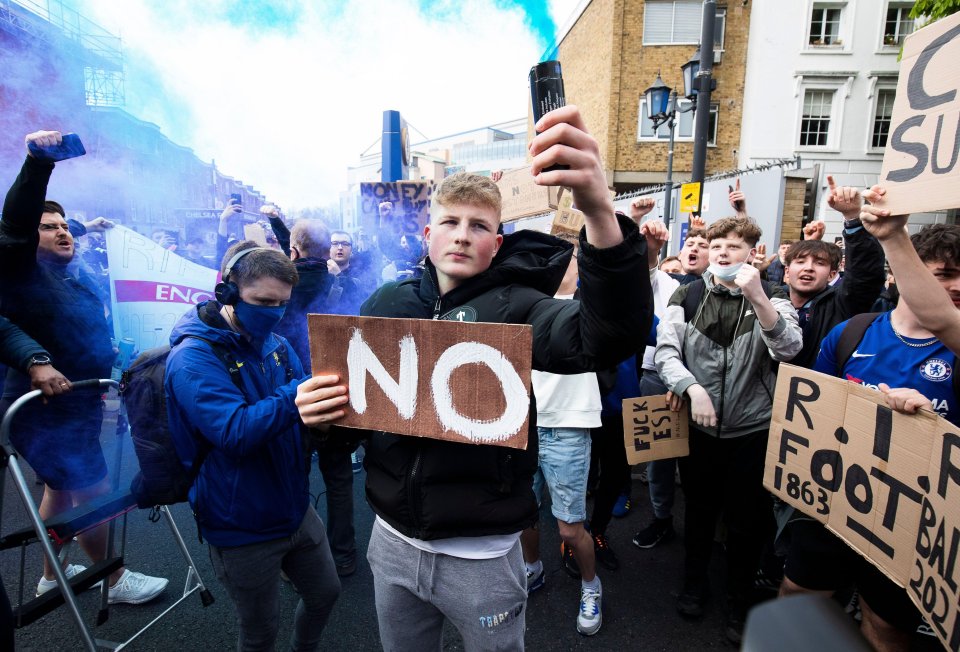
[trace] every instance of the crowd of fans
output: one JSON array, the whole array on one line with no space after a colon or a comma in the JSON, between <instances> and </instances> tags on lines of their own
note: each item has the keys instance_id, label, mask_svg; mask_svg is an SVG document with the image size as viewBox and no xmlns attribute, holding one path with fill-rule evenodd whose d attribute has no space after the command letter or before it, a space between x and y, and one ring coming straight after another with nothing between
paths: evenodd
<instances>
[{"instance_id":1,"label":"crowd of fans","mask_svg":"<svg viewBox=\"0 0 960 652\"><path fill-rule=\"evenodd\" d=\"M893 409L911 413L924 408L960 425L952 374L960 344L960 227L940 224L907 235L907 216L891 216L875 205L885 189L840 187L828 176L827 204L844 218L840 244L823 241L824 223L806 224L801 241L785 240L768 256L741 190L730 191L731 216L707 225L694 216L679 254L658 260L669 233L660 221L647 218L654 202L640 198L626 215L614 212L596 146L574 106L544 115L530 148L537 183L569 187L586 223L578 238L557 238L529 230L502 235L498 187L487 178L460 172L438 187L424 233L364 241L312 219L288 225L274 206L263 207L263 241L230 239L243 207L231 202L221 214L213 260L203 255L204 243L160 228L151 235L157 244L222 273L215 299L190 308L173 330L165 380L171 430L185 468L199 469L189 497L218 576L236 607L242 649L271 649L278 635L278 587L283 575L301 594L290 644L294 650L315 650L344 578L357 569L351 453L365 446L366 497L377 517L366 554L373 573L381 642L387 650L438 648L444 619L456 626L468 649L523 649L526 601L546 582L539 546L540 501L548 491L560 534L562 566L581 581L576 627L589 637L603 622L602 573L618 571L623 543L607 540L607 525L637 502L623 444L621 400L666 393L672 409L690 414L690 456L648 463L644 471L654 518L631 538L641 551L667 544L679 534L672 515L677 486L684 490L683 567L678 572L677 611L695 621L712 608L708 566L717 536L723 541L727 570L721 592L726 638L739 643L748 608L771 593L834 592L855 587L863 634L877 650L905 650L922 619L903 591L820 524L772 499L761 483L778 363L787 362L878 389ZM71 392L71 381L108 376L116 355L107 313L109 268L101 233L114 225L103 217L80 225L45 194L54 166L28 156L4 203L0 234L0 361L8 366L3 407L31 388L41 389L50 402L34 404L11 441L46 485L40 511L44 519L105 492L107 471L99 443L101 398ZM340 428L348 396L345 378L309 375L308 312L447 320L468 304L475 321L532 325L535 411L526 451ZM121 568L108 578L111 602L143 603L162 593L168 581ZM873 312L856 356L838 359L837 341L851 317ZM327 524L322 523L307 494L312 451L327 488ZM105 529L85 533L79 544L94 562L106 554ZM58 132L35 132L26 141L41 146L58 142ZM57 585L48 566L36 587L38 595ZM236 357L239 380L223 365L219 348ZM83 347L57 335L65 330L84 334ZM929 360L947 361L946 370L929 371ZM385 201L379 217L388 222L394 207ZM73 563L63 568L68 578L84 569Z\"/></svg>"}]
</instances>

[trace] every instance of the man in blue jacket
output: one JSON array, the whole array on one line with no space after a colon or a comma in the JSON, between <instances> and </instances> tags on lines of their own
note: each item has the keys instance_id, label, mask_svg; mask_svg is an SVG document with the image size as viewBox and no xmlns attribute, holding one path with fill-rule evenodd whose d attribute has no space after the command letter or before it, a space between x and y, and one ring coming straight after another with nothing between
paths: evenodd
<instances>
[{"instance_id":1,"label":"man in blue jacket","mask_svg":"<svg viewBox=\"0 0 960 652\"><path fill-rule=\"evenodd\" d=\"M294 264L278 250L257 247L253 241L243 241L227 251L216 300L202 303L182 317L172 332L165 382L171 433L184 466L200 469L189 495L202 537L208 540L214 569L236 606L240 630L239 649L273 649L278 630L280 571L284 571L301 595L289 648L296 651L317 650L324 625L341 588L322 523L309 501L308 472L294 398L304 373L298 356L285 339L273 333L299 277Z\"/></svg>"}]
</instances>

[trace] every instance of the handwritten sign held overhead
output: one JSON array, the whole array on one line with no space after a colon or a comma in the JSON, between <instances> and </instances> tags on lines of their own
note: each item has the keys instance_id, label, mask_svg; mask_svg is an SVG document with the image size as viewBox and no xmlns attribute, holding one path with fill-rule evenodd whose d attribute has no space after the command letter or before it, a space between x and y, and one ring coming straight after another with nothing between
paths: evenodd
<instances>
[{"instance_id":1,"label":"handwritten sign held overhead","mask_svg":"<svg viewBox=\"0 0 960 652\"><path fill-rule=\"evenodd\" d=\"M622 412L624 431L624 439L628 463L632 465L655 460L689 456L689 442L688 419L686 411L674 412L670 410L666 395L656 395L622 400Z\"/></svg>"},{"instance_id":2,"label":"handwritten sign held overhead","mask_svg":"<svg viewBox=\"0 0 960 652\"><path fill-rule=\"evenodd\" d=\"M957 565L960 554L960 429L929 411L909 416L890 410L880 392L860 385L783 363L779 369L763 484L778 497L822 523L902 587L948 649L960 651L960 570Z\"/></svg>"},{"instance_id":3,"label":"handwritten sign held overhead","mask_svg":"<svg viewBox=\"0 0 960 652\"><path fill-rule=\"evenodd\" d=\"M311 314L308 318L313 375L335 373L348 385L349 401L346 415L337 425L475 444L487 444L526 449L530 403L530 372L532 356L532 327L525 325L466 323L440 320L396 319Z\"/></svg>"},{"instance_id":4,"label":"handwritten sign held overhead","mask_svg":"<svg viewBox=\"0 0 960 652\"><path fill-rule=\"evenodd\" d=\"M956 64L960 57L960 13L937 21L907 37L904 43L902 62L879 183L887 188L887 195L878 205L896 214L902 214L952 208L960 205L960 116L960 71Z\"/></svg>"}]
</instances>

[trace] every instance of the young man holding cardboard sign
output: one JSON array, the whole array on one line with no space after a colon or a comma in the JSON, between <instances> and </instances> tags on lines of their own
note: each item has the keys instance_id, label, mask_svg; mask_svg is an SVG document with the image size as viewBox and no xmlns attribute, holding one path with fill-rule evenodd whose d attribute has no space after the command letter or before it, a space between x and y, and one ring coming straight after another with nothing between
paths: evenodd
<instances>
[{"instance_id":1,"label":"young man holding cardboard sign","mask_svg":"<svg viewBox=\"0 0 960 652\"><path fill-rule=\"evenodd\" d=\"M922 408L933 411L955 424L960 423L955 384L956 356L921 323L911 306L910 295L904 295L893 312L861 316L870 319L850 352L842 341L851 321L838 324L824 340L814 370L882 391L891 408L911 414ZM842 540L815 521L791 522L790 543L781 595L803 592L830 593L851 581L855 582L860 593L863 635L879 650L908 650L910 634L919 622L919 614L910 602L907 593L871 564L852 551ZM911 237L915 254L926 266L926 273L937 273L941 285L954 296L953 305L960 303L960 227L952 225L934 225ZM899 263L907 257L896 249L906 242L906 215L877 221L876 214L885 212L875 206L864 207L864 227L884 242ZM880 198L884 189L876 187L864 194L869 199ZM925 303L931 298L914 296L914 304Z\"/></svg>"},{"instance_id":2,"label":"young man holding cardboard sign","mask_svg":"<svg viewBox=\"0 0 960 652\"><path fill-rule=\"evenodd\" d=\"M434 195L430 224L423 230L430 251L423 277L383 286L363 305L363 315L528 324L533 330L533 368L556 373L580 373L613 365L642 346L652 316L645 243L631 220L615 216L595 140L587 133L577 107L569 106L550 112L537 124L538 136L531 142L532 168L537 185L570 187L586 220L580 239L579 266L583 301L554 300L573 248L550 236L528 231L498 235L501 201L497 187L485 177L460 173L446 179ZM440 645L443 620L448 617L464 638L468 649L522 649L525 623L526 573L519 545L519 532L535 523L538 509L531 485L538 458L536 430L532 430L527 451L373 432L366 457L368 499L377 515L368 555L374 578L381 640L386 650L437 649ZM306 424L323 427L345 415L346 388L337 376L317 376L300 386L297 401ZM455 390L482 398L485 387L468 387ZM570 168L546 171L553 164L565 164Z\"/></svg>"}]
</instances>

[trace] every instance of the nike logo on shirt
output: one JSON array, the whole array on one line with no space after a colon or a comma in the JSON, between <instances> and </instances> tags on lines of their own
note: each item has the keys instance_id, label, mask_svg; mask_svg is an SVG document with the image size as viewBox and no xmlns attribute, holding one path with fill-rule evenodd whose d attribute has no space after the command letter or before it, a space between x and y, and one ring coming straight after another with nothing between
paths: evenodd
<instances>
[{"instance_id":1,"label":"nike logo on shirt","mask_svg":"<svg viewBox=\"0 0 960 652\"><path fill-rule=\"evenodd\" d=\"M852 357L855 358L873 357L877 354L864 354L857 352L859 351L855 351L852 353Z\"/></svg>"}]
</instances>

